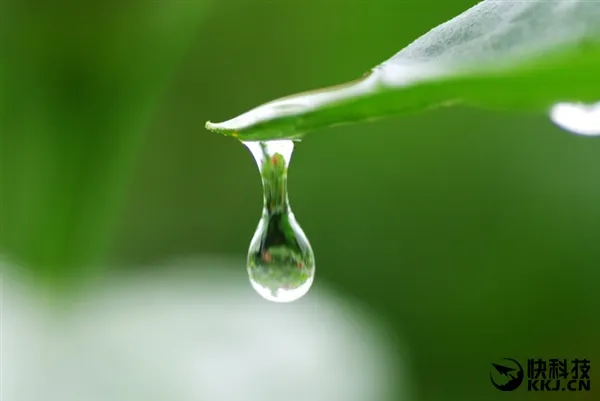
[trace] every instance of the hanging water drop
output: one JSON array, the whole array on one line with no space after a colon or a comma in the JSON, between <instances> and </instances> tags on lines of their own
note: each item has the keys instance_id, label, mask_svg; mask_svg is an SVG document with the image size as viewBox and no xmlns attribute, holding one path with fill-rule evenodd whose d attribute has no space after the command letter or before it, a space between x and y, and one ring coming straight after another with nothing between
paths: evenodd
<instances>
[{"instance_id":1,"label":"hanging water drop","mask_svg":"<svg viewBox=\"0 0 600 401\"><path fill-rule=\"evenodd\" d=\"M553 106L550 113L550 117L553 122L560 127L575 134L590 136L600 135L600 102L594 104L572 103L558 103Z\"/></svg>"},{"instance_id":2,"label":"hanging water drop","mask_svg":"<svg viewBox=\"0 0 600 401\"><path fill-rule=\"evenodd\" d=\"M287 171L295 144L290 140L274 140L265 142L243 142L253 155L260 171L263 187L263 207L262 216L251 242L248 253L247 266L250 281L254 289L265 299L276 302L290 302L298 299L307 293L312 284L315 270L314 254L306 236L296 220L289 203L287 191Z\"/></svg>"}]
</instances>

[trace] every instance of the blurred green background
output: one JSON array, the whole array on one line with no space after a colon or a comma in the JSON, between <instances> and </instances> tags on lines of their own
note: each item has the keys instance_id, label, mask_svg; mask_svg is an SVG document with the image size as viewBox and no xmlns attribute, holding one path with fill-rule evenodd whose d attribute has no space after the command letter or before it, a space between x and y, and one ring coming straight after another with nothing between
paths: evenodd
<instances>
[{"instance_id":1,"label":"blurred green background","mask_svg":"<svg viewBox=\"0 0 600 401\"><path fill-rule=\"evenodd\" d=\"M355 79L436 25L469 8L475 1L422 1L368 0L278 1L256 0L202 1L71 2L43 7L31 2L5 0L1 6L0 113L0 215L2 251L38 282L68 290L92 274L105 274L97 266L124 265L137 269L183 255L244 255L261 213L262 199L259 174L249 151L234 140L204 131L205 120L223 121L275 97ZM290 202L313 247L317 265L316 285L328 285L344 298L361 302L410 348L408 366L418 401L446 400L553 399L592 400L595 392L594 363L600 355L600 246L600 184L600 140L572 135L553 126L545 115L521 115L454 108L314 133L296 147L289 173ZM500 393L489 384L490 363L500 358L576 357L592 359L592 393ZM235 272L246 275L242 264Z\"/></svg>"}]
</instances>

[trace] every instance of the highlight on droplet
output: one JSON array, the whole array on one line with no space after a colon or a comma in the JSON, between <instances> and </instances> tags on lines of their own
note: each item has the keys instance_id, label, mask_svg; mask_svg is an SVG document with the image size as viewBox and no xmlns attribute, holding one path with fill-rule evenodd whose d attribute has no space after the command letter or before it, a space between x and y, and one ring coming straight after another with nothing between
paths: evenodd
<instances>
[{"instance_id":1,"label":"highlight on droplet","mask_svg":"<svg viewBox=\"0 0 600 401\"><path fill-rule=\"evenodd\" d=\"M578 135L591 136L595 136L600 135L600 102L592 104L576 103L558 103L553 106L550 112L550 118L555 124L563 129Z\"/></svg>"}]
</instances>

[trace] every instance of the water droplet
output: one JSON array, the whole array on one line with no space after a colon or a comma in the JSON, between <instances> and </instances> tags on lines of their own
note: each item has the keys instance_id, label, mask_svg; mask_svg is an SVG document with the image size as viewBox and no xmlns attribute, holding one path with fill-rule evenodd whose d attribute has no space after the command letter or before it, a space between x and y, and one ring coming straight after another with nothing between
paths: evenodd
<instances>
[{"instance_id":1,"label":"water droplet","mask_svg":"<svg viewBox=\"0 0 600 401\"><path fill-rule=\"evenodd\" d=\"M295 144L290 140L275 140L264 142L243 142L253 155L260 171L263 187L263 209L262 216L250 245L248 255L248 274L253 288L265 299L276 302L290 302L298 299L307 293L312 284L315 270L314 254L306 236L296 220L289 203L287 191L287 171Z\"/></svg>"},{"instance_id":2,"label":"water droplet","mask_svg":"<svg viewBox=\"0 0 600 401\"><path fill-rule=\"evenodd\" d=\"M572 103L558 103L553 106L550 113L550 117L553 122L560 127L575 134L590 136L600 135L600 102L594 104Z\"/></svg>"}]
</instances>

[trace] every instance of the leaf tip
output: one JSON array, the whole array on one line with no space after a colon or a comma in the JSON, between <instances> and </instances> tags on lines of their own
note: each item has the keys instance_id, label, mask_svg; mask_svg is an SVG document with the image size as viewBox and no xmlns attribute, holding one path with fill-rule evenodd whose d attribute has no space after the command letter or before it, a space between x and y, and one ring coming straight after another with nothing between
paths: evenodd
<instances>
[{"instance_id":1,"label":"leaf tip","mask_svg":"<svg viewBox=\"0 0 600 401\"><path fill-rule=\"evenodd\" d=\"M231 129L229 129L223 126L223 123L214 123L208 120L205 124L205 129L212 132L219 133L224 135L233 136L237 136L237 132Z\"/></svg>"}]
</instances>

